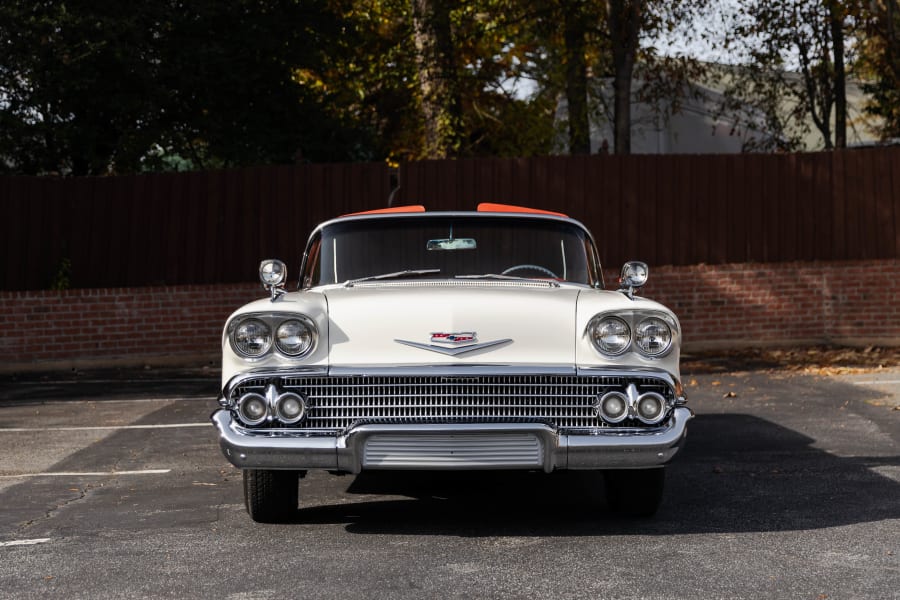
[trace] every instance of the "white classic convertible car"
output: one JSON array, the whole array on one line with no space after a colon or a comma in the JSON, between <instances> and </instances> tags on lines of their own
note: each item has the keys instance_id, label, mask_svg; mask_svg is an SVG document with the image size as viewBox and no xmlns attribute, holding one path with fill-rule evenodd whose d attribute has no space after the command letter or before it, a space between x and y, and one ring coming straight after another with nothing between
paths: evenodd
<instances>
[{"instance_id":1,"label":"white classic convertible car","mask_svg":"<svg viewBox=\"0 0 900 600\"><path fill-rule=\"evenodd\" d=\"M440 470L457 469L602 470L608 503L613 510L633 515L653 515L661 501L665 466L681 448L692 411L687 407L679 372L680 325L670 309L633 293L647 280L647 265L637 262L625 263L618 291L605 290L594 240L584 225L561 214L497 204L481 204L476 212L426 212L422 206L400 207L350 215L323 223L312 233L302 261L298 291L285 292L286 267L280 260L263 261L259 274L270 295L238 309L227 321L223 337L221 408L212 415L224 456L243 472L245 504L251 518L264 523L290 519L297 513L299 480L311 468L346 474L375 469Z\"/></svg>"}]
</instances>

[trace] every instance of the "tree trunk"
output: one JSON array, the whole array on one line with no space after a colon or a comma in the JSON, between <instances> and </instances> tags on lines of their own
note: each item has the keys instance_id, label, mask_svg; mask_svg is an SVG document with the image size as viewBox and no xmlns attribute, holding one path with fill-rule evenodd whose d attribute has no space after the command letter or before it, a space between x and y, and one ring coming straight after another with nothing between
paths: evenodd
<instances>
[{"instance_id":1,"label":"tree trunk","mask_svg":"<svg viewBox=\"0 0 900 600\"><path fill-rule=\"evenodd\" d=\"M445 158L459 155L462 144L462 111L456 69L449 7L446 0L412 0L414 39L417 55L422 118L424 125L424 140L421 158Z\"/></svg>"},{"instance_id":2,"label":"tree trunk","mask_svg":"<svg viewBox=\"0 0 900 600\"><path fill-rule=\"evenodd\" d=\"M614 80L614 153L626 155L631 153L631 98L632 80L638 47L638 37L641 27L642 9L644 0L608 0L608 20L613 52Z\"/></svg>"},{"instance_id":3,"label":"tree trunk","mask_svg":"<svg viewBox=\"0 0 900 600\"><path fill-rule=\"evenodd\" d=\"M834 70L834 93L835 115L834 144L836 148L846 148L847 142L846 136L847 120L846 79L844 56L844 44L843 15L840 7L835 0L831 0L828 5L832 39L832 46Z\"/></svg>"},{"instance_id":4,"label":"tree trunk","mask_svg":"<svg viewBox=\"0 0 900 600\"><path fill-rule=\"evenodd\" d=\"M587 69L585 57L586 25L581 1L563 3L566 74L566 94L568 111L569 153L573 155L590 153L590 132L587 97Z\"/></svg>"}]
</instances>

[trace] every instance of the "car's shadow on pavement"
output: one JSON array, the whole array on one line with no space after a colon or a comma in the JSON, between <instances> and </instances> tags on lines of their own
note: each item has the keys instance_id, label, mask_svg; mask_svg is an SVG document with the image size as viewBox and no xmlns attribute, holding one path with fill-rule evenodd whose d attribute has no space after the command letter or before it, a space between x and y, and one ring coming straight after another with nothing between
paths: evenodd
<instances>
[{"instance_id":1,"label":"car's shadow on pavement","mask_svg":"<svg viewBox=\"0 0 900 600\"><path fill-rule=\"evenodd\" d=\"M435 473L395 472L366 472L353 479L347 493L375 496L334 505L313 505L302 502L306 485L301 480L301 507L296 516L296 523L346 523L347 531L360 534L395 534L481 536L552 536L768 532L823 528L900 518L900 483L877 472L880 467L898 473L900 456L841 458L812 447L813 440L787 428L750 415L728 414L697 417L691 424L690 438L685 449L668 468L664 501L656 516L648 519L630 518L611 512L604 501L603 478L598 473L462 472Z\"/></svg>"}]
</instances>

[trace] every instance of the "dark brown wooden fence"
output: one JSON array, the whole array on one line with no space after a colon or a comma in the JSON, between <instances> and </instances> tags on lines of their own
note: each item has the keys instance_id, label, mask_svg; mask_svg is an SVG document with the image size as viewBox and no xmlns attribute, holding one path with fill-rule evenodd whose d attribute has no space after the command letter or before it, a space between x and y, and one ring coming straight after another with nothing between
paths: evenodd
<instances>
[{"instance_id":1,"label":"dark brown wooden fence","mask_svg":"<svg viewBox=\"0 0 900 600\"><path fill-rule=\"evenodd\" d=\"M363 207L385 206L391 188L389 169L381 163L291 167L271 167L179 174L158 174L120 177L61 179L21 177L0 177L0 212L5 249L0 261L0 288L7 290L50 289L57 278L67 276L72 288L240 282L253 280L261 257L281 257L296 269L311 228L320 221Z\"/></svg>"},{"instance_id":2,"label":"dark brown wooden fence","mask_svg":"<svg viewBox=\"0 0 900 600\"><path fill-rule=\"evenodd\" d=\"M422 203L432 210L472 209L480 202L501 202L559 210L584 222L595 234L603 260L611 266L636 257L655 265L900 258L900 148L885 148L798 155L656 156L561 157L417 162L401 166L399 178L401 186L394 203ZM260 257L280 256L296 269L307 235L319 221L345 213L385 206L391 190L391 174L384 164L271 167L197 173L70 179L0 177L0 212L4 254L0 260L0 289L46 289L62 277L73 287L114 287L165 284L222 283L253 280Z\"/></svg>"},{"instance_id":3,"label":"dark brown wooden fence","mask_svg":"<svg viewBox=\"0 0 900 600\"><path fill-rule=\"evenodd\" d=\"M827 153L783 155L697 155L564 157L521 160L434 161L406 165L402 173L404 198L438 209L470 208L483 201L507 202L559 210L584 222L594 232L603 261L613 265L637 257L655 265L893 258L900 258L900 148L881 148Z\"/></svg>"}]
</instances>

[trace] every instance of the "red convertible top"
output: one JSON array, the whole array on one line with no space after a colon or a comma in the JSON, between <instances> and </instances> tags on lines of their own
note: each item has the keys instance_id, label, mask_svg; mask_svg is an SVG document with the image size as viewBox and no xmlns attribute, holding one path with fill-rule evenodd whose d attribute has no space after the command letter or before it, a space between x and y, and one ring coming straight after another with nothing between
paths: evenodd
<instances>
[{"instance_id":1,"label":"red convertible top","mask_svg":"<svg viewBox=\"0 0 900 600\"><path fill-rule=\"evenodd\" d=\"M478 212L524 213L533 214L544 214L569 218L563 213L532 208L512 205L493 203L480 203L477 207ZM358 212L342 215L343 217L367 215L402 213L413 213L426 212L424 205L406 205L401 206Z\"/></svg>"}]
</instances>

